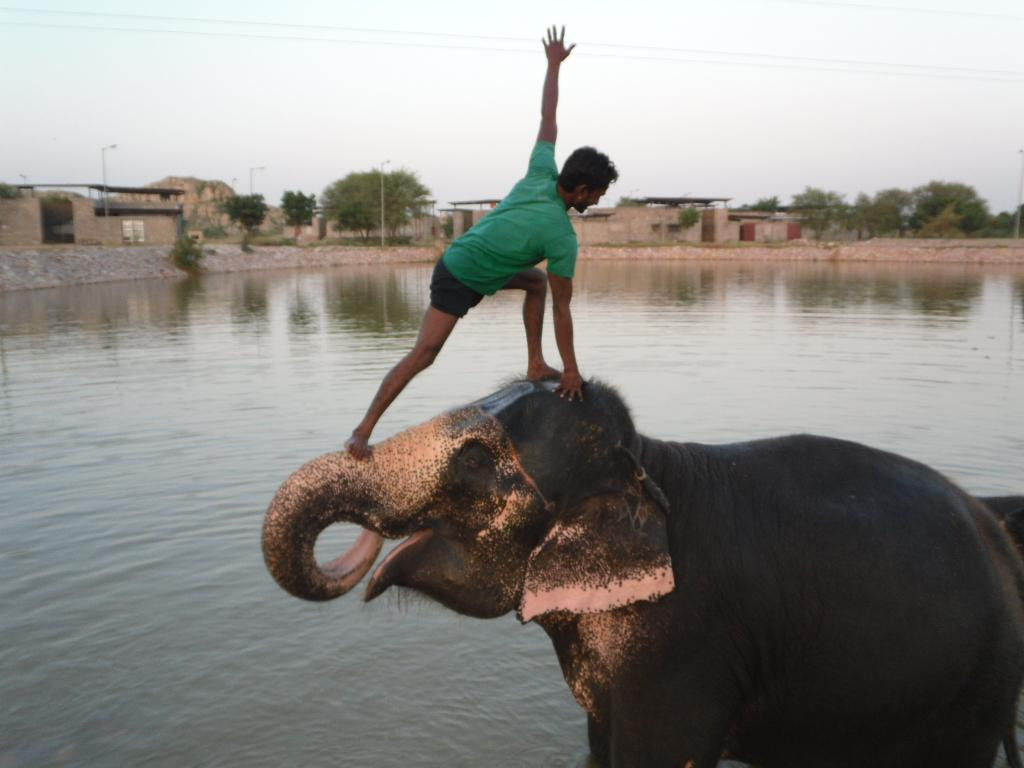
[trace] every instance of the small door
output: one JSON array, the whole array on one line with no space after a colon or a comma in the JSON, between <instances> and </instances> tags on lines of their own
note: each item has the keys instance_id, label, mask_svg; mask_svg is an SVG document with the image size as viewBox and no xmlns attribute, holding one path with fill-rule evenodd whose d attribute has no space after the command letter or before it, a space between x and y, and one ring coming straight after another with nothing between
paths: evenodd
<instances>
[{"instance_id":1,"label":"small door","mask_svg":"<svg viewBox=\"0 0 1024 768\"><path fill-rule=\"evenodd\" d=\"M740 232L740 241L756 241L756 224L752 222L741 223Z\"/></svg>"},{"instance_id":2,"label":"small door","mask_svg":"<svg viewBox=\"0 0 1024 768\"><path fill-rule=\"evenodd\" d=\"M801 224L797 222L795 223L787 223L787 240L801 239L802 233Z\"/></svg>"},{"instance_id":3,"label":"small door","mask_svg":"<svg viewBox=\"0 0 1024 768\"><path fill-rule=\"evenodd\" d=\"M43 243L75 243L72 202L67 199L44 199L40 203L41 207L43 228Z\"/></svg>"}]
</instances>

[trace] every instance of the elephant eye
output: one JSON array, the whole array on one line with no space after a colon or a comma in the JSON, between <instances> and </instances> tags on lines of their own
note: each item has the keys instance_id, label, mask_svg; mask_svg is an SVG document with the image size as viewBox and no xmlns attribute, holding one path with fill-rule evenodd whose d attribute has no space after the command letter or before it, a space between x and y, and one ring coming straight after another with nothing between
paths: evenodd
<instances>
[{"instance_id":1,"label":"elephant eye","mask_svg":"<svg viewBox=\"0 0 1024 768\"><path fill-rule=\"evenodd\" d=\"M494 469L494 458L489 448L480 442L470 440L460 449L457 459L457 463L460 470L460 474L467 475L467 479L472 478L478 478L492 473Z\"/></svg>"}]
</instances>

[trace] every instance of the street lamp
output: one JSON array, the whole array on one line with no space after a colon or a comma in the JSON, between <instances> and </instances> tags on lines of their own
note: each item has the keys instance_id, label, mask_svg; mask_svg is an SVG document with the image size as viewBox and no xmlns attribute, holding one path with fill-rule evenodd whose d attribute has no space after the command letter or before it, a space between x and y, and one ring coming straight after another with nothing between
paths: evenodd
<instances>
[{"instance_id":1,"label":"street lamp","mask_svg":"<svg viewBox=\"0 0 1024 768\"><path fill-rule=\"evenodd\" d=\"M104 214L105 220L109 217L108 203L107 182L105 156L107 150L112 150L117 148L117 144L111 144L101 148L102 179L103 183L104 209ZM107 227L107 223L103 226Z\"/></svg>"},{"instance_id":2,"label":"street lamp","mask_svg":"<svg viewBox=\"0 0 1024 768\"><path fill-rule=\"evenodd\" d=\"M253 177L255 171L264 171L266 167L260 166L258 167L253 167L249 168L250 184L250 195L254 195L254 181Z\"/></svg>"},{"instance_id":3,"label":"street lamp","mask_svg":"<svg viewBox=\"0 0 1024 768\"><path fill-rule=\"evenodd\" d=\"M384 160L381 165L380 189L381 205L381 248L385 249L385 216L384 193L384 166L390 163L390 160Z\"/></svg>"},{"instance_id":4,"label":"street lamp","mask_svg":"<svg viewBox=\"0 0 1024 768\"><path fill-rule=\"evenodd\" d=\"M1021 209L1022 203L1022 191L1024 191L1024 149L1019 149L1018 152L1021 156L1021 168L1017 192L1017 204L1015 212L1015 219L1014 238L1019 240L1020 232Z\"/></svg>"}]
</instances>

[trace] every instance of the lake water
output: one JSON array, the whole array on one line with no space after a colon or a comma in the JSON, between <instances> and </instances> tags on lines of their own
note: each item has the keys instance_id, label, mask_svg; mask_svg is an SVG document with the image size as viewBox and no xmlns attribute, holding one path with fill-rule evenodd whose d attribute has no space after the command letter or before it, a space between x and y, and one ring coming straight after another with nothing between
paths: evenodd
<instances>
[{"instance_id":1,"label":"lake water","mask_svg":"<svg viewBox=\"0 0 1024 768\"><path fill-rule=\"evenodd\" d=\"M480 622L392 592L369 606L355 596L318 606L290 598L272 582L261 560L262 515L278 484L307 459L339 447L364 411L382 376L410 346L428 301L429 265L209 276L199 281L146 281L0 294L0 766L585 766L585 720L563 681L550 643L540 629L509 617ZM978 494L1024 493L1024 269L803 263L753 264L595 262L581 265L573 306L581 371L619 386L642 432L662 438L717 442L805 431L854 439L923 460ZM376 440L487 393L526 368L518 295L488 298L461 323L435 365L411 384L377 427ZM334 556L354 537L354 528L335 526L317 550ZM548 315L545 341L550 363L558 362Z\"/></svg>"}]
</instances>

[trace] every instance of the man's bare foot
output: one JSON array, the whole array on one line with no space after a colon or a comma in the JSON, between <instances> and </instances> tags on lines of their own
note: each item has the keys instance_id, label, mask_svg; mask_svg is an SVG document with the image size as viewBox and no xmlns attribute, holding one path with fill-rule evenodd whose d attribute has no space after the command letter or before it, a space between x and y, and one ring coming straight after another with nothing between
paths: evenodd
<instances>
[{"instance_id":1,"label":"man's bare foot","mask_svg":"<svg viewBox=\"0 0 1024 768\"><path fill-rule=\"evenodd\" d=\"M552 377L561 377L562 372L554 368L542 361L541 363L529 365L527 373L527 379L531 381L536 381Z\"/></svg>"},{"instance_id":2,"label":"man's bare foot","mask_svg":"<svg viewBox=\"0 0 1024 768\"><path fill-rule=\"evenodd\" d=\"M368 443L368 438L355 433L345 442L345 448L349 454L358 459L365 459L370 457L372 450Z\"/></svg>"}]
</instances>

